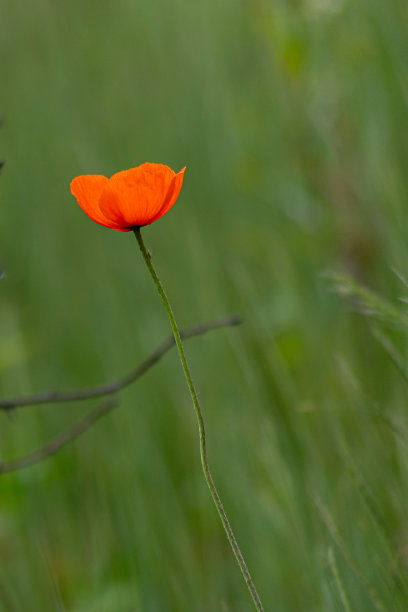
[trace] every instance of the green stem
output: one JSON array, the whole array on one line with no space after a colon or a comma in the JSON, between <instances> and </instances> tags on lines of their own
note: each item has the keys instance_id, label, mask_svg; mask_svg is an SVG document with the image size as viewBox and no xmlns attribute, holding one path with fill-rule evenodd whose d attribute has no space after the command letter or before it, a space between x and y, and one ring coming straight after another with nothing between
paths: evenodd
<instances>
[{"instance_id":1,"label":"green stem","mask_svg":"<svg viewBox=\"0 0 408 612\"><path fill-rule=\"evenodd\" d=\"M201 462L205 478L221 520L224 529L248 588L258 612L263 612L263 607L255 586L237 542L226 513L217 490L212 477L207 458L205 425L203 415L186 358L179 331L172 309L156 271L152 263L151 256L146 248L141 234L140 227L135 227L133 230L139 245L142 254L151 275L156 285L158 291L168 315L182 365L192 399L198 422L199 431Z\"/></svg>"}]
</instances>

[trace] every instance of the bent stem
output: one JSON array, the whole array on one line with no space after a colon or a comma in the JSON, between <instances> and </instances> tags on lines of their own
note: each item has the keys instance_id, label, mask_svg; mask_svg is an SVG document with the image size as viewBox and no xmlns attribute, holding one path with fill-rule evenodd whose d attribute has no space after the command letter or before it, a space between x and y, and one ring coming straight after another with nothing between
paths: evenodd
<instances>
[{"instance_id":1,"label":"bent stem","mask_svg":"<svg viewBox=\"0 0 408 612\"><path fill-rule=\"evenodd\" d=\"M179 331L172 309L156 271L152 263L151 256L145 245L141 234L140 227L135 227L133 230L139 245L141 252L161 298L168 315L184 372L193 403L198 422L200 445L200 451L202 467L207 484L218 512L224 529L237 561L255 605L258 612L263 612L263 607L260 599L232 529L225 510L213 480L209 466L207 457L206 442L206 433L203 415L186 358Z\"/></svg>"}]
</instances>

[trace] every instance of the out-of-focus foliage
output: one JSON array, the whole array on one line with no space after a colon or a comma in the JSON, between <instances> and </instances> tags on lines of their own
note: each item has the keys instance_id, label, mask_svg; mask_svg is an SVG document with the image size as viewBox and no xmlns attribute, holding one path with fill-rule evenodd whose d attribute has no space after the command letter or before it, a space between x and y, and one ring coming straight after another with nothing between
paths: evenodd
<instances>
[{"instance_id":1,"label":"out-of-focus foliage","mask_svg":"<svg viewBox=\"0 0 408 612\"><path fill-rule=\"evenodd\" d=\"M143 232L182 326L236 311L245 318L243 326L190 341L187 350L208 424L210 460L218 486L267 611L407 610L408 591L406 580L408 467L407 384L361 313L355 312L330 289L326 272L348 275L393 306L407 292L390 267L407 276L408 248L408 6L405 0L245 0L160 0L0 1L1 112L0 157L7 160L0 178L0 269L6 273L0 284L0 389L2 397L50 388L70 388L113 378L139 362L169 331L166 317L138 253L134 237L99 227L86 218L68 191L71 178L82 173L110 174L146 161L164 162L176 169L187 166L183 192L171 213ZM121 408L56 457L32 469L0 478L0 548L3 560L0 581L0 610L134 611L249 610L251 605L200 472L196 424L180 367L174 352L134 387L120 394ZM31 450L71 423L88 405L27 408L1 420L0 451L5 460ZM406 330L383 328L403 363L406 355Z\"/></svg>"}]
</instances>

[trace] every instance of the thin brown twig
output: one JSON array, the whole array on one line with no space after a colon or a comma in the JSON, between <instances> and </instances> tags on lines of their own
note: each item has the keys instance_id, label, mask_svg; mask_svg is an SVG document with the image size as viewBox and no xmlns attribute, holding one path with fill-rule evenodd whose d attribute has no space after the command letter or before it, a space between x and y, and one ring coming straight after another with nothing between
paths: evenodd
<instances>
[{"instance_id":1,"label":"thin brown twig","mask_svg":"<svg viewBox=\"0 0 408 612\"><path fill-rule=\"evenodd\" d=\"M140 378L149 369L175 344L174 337L170 336L156 350L135 369L127 375L116 381L100 386L76 391L61 393L49 391L41 394L8 400L1 400L0 408L9 409L21 406L33 405L43 403L62 402L87 399L103 395L111 395ZM69 428L38 449L34 451L16 459L0 463L0 474L8 473L20 470L42 461L55 454L62 448L88 430L94 423L117 407L118 403L115 398L110 397L95 408L91 410ZM235 315L182 330L183 338L187 339L217 328L239 324L242 320Z\"/></svg>"},{"instance_id":2,"label":"thin brown twig","mask_svg":"<svg viewBox=\"0 0 408 612\"><path fill-rule=\"evenodd\" d=\"M68 392L62 392L48 391L44 393L12 399L0 400L0 409L7 410L18 407L53 402L63 402L87 399L104 395L111 395L140 378L148 370L175 344L173 335L164 341L157 349L136 368L124 377L105 385ZM86 431L97 421L118 406L115 398L109 398L88 413L68 429L40 448L22 457L5 462L0 462L0 474L12 472L31 466L53 455L63 447ZM239 317L232 316L192 327L182 331L185 339L206 333L208 331L221 327L236 325L242 321Z\"/></svg>"},{"instance_id":3,"label":"thin brown twig","mask_svg":"<svg viewBox=\"0 0 408 612\"><path fill-rule=\"evenodd\" d=\"M0 474L14 472L31 466L53 455L63 447L89 429L94 423L117 407L118 404L116 399L112 397L106 400L90 411L83 417L66 430L38 449L26 455L10 461L0 462Z\"/></svg>"},{"instance_id":4,"label":"thin brown twig","mask_svg":"<svg viewBox=\"0 0 408 612\"><path fill-rule=\"evenodd\" d=\"M83 400L112 394L131 384L139 378L156 363L157 363L166 352L176 344L173 335L171 335L163 342L158 346L156 350L133 370L126 375L119 379L103 385L65 392L53 391L48 391L36 394L13 398L0 399L0 410L8 411L18 407L33 405L74 401ZM180 332L181 337L185 339L204 334L212 330L222 327L234 326L241 323L241 318L237 316L229 316L185 329Z\"/></svg>"}]
</instances>

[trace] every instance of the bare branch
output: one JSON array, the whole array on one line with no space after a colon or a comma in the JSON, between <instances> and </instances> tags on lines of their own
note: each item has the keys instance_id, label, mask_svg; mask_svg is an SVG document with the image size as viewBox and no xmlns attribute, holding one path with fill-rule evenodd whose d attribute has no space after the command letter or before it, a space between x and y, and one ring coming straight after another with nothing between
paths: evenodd
<instances>
[{"instance_id":1,"label":"bare branch","mask_svg":"<svg viewBox=\"0 0 408 612\"><path fill-rule=\"evenodd\" d=\"M161 359L164 354L175 345L174 336L169 336L159 347L136 368L120 379L99 386L65 392L51 391L47 391L42 393L14 398L9 398L0 400L0 410L7 411L18 407L50 403L65 402L83 400L112 394L131 384L139 378ZM204 334L212 330L223 327L235 326L241 323L241 318L237 316L230 316L182 330L180 334L183 340L196 336Z\"/></svg>"},{"instance_id":2,"label":"bare branch","mask_svg":"<svg viewBox=\"0 0 408 612\"><path fill-rule=\"evenodd\" d=\"M98 420L117 407L118 404L115 398L109 398L89 412L72 426L61 434L52 439L51 441L42 447L22 457L5 462L0 462L0 474L17 471L33 465L53 455L63 447L86 431Z\"/></svg>"},{"instance_id":3,"label":"bare branch","mask_svg":"<svg viewBox=\"0 0 408 612\"><path fill-rule=\"evenodd\" d=\"M103 395L110 395L130 384L138 379L149 369L175 344L173 336L167 339L145 360L134 370L122 378L105 385L71 392L61 393L51 391L42 394L1 401L0 406L3 410L11 409L16 407L53 402L62 402L87 399ZM14 472L31 466L48 458L56 453L62 448L88 430L94 423L117 407L118 403L115 398L110 397L89 412L69 428L38 449L26 455L10 461L0 462L0 474ZM187 339L217 328L236 325L242 321L239 317L228 317L183 330L182 337Z\"/></svg>"}]
</instances>

